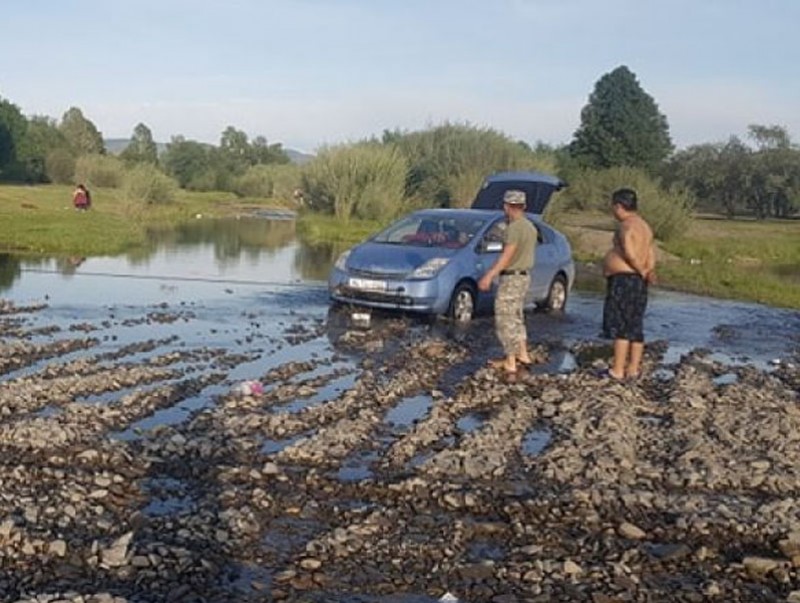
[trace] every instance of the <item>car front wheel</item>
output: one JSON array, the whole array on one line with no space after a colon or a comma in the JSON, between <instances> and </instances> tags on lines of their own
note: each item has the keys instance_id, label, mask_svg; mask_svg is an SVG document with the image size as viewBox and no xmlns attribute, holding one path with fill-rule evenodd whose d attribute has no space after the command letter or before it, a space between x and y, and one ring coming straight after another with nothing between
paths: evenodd
<instances>
[{"instance_id":1,"label":"car front wheel","mask_svg":"<svg viewBox=\"0 0 800 603\"><path fill-rule=\"evenodd\" d=\"M465 283L461 283L456 288L451 298L450 306L448 314L450 318L456 322L464 323L471 321L475 313L475 296L472 287Z\"/></svg>"},{"instance_id":2,"label":"car front wheel","mask_svg":"<svg viewBox=\"0 0 800 603\"><path fill-rule=\"evenodd\" d=\"M555 276L551 283L547 297L542 306L547 312L563 312L567 303L568 293L567 283L565 277L560 274Z\"/></svg>"}]
</instances>

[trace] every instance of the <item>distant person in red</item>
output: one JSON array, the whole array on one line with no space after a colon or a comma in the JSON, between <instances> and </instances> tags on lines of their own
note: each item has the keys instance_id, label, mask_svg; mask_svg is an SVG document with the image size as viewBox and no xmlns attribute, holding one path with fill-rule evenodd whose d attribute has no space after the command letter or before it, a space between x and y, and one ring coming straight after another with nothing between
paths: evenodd
<instances>
[{"instance_id":1,"label":"distant person in red","mask_svg":"<svg viewBox=\"0 0 800 603\"><path fill-rule=\"evenodd\" d=\"M78 184L73 194L73 204L76 209L81 210L88 210L91 205L91 196L89 190L82 184Z\"/></svg>"}]
</instances>

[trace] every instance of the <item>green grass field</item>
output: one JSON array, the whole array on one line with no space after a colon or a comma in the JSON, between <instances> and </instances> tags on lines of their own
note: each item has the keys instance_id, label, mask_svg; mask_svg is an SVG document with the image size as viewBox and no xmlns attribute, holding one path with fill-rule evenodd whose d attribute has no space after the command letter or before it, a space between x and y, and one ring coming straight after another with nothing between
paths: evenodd
<instances>
[{"instance_id":1,"label":"green grass field","mask_svg":"<svg viewBox=\"0 0 800 603\"><path fill-rule=\"evenodd\" d=\"M22 186L0 185L0 216L3 226L0 230L0 249L7 252L82 255L113 255L146 245L146 229L174 225L200 214L206 216L230 215L254 206L266 206L266 201L240 199L229 193L196 193L181 191L177 200L169 205L149 205L123 200L116 189L98 189L92 191L92 209L83 213L72 208L72 187L58 185L36 186Z\"/></svg>"},{"instance_id":2,"label":"green grass field","mask_svg":"<svg viewBox=\"0 0 800 603\"><path fill-rule=\"evenodd\" d=\"M667 288L717 297L745 300L783 307L800 309L800 220L775 220L759 221L748 219L730 220L712 216L695 217L684 236L659 244L661 258L657 267L660 286ZM585 261L599 261L608 248L614 223L610 216L594 213L558 215L558 224L567 234L572 241L576 257Z\"/></svg>"}]
</instances>

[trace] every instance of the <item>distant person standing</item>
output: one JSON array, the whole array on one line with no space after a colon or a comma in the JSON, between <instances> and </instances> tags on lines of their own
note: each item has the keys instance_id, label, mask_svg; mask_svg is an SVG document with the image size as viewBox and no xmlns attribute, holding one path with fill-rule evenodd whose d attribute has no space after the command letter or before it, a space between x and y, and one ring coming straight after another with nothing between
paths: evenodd
<instances>
[{"instance_id":1,"label":"distant person standing","mask_svg":"<svg viewBox=\"0 0 800 603\"><path fill-rule=\"evenodd\" d=\"M613 192L611 200L611 210L618 223L613 239L612 248L605 255L603 269L608 284L603 312L603 336L614 340L614 354L612 366L606 373L613 379L635 378L640 375L644 346L643 320L648 298L648 285L655 282L655 253L653 232L648 224L638 213L638 202L636 192L628 187Z\"/></svg>"},{"instance_id":2,"label":"distant person standing","mask_svg":"<svg viewBox=\"0 0 800 603\"><path fill-rule=\"evenodd\" d=\"M510 190L503 195L503 207L508 223L505 234L503 251L494 264L480 279L477 287L482 291L490 291L494 278L499 277L499 284L495 300L495 320L496 332L505 353L505 359L492 361L492 365L503 369L508 377L516 375L518 362L527 366L532 363L527 348L527 335L523 313L525 296L531 281L531 272L534 262L537 239L537 230L531 221L526 218L526 197L524 191Z\"/></svg>"},{"instance_id":3,"label":"distant person standing","mask_svg":"<svg viewBox=\"0 0 800 603\"><path fill-rule=\"evenodd\" d=\"M73 204L76 209L81 210L88 210L91 205L91 196L89 191L84 184L78 184L73 194Z\"/></svg>"}]
</instances>

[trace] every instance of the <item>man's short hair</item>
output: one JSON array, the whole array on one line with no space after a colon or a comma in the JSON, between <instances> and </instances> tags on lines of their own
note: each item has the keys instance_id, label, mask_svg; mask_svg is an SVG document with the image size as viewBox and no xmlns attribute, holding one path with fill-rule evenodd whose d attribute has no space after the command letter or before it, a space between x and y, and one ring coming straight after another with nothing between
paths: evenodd
<instances>
[{"instance_id":1,"label":"man's short hair","mask_svg":"<svg viewBox=\"0 0 800 603\"><path fill-rule=\"evenodd\" d=\"M612 204L618 204L628 211L637 211L638 207L638 200L635 190L628 188L622 188L615 191L612 195Z\"/></svg>"}]
</instances>

